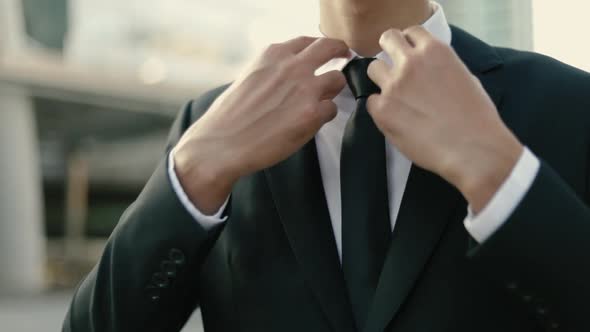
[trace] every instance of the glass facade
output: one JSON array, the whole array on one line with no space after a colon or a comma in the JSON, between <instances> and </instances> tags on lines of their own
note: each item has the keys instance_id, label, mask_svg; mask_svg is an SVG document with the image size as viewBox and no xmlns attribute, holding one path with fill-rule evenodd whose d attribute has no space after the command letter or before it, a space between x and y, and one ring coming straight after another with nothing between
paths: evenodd
<instances>
[{"instance_id":1,"label":"glass facade","mask_svg":"<svg viewBox=\"0 0 590 332\"><path fill-rule=\"evenodd\" d=\"M450 22L466 30L487 42L493 45L509 47L526 50L533 50L532 9L532 4L531 0L495 0L491 1L483 0L447 0L443 2L445 10Z\"/></svg>"}]
</instances>

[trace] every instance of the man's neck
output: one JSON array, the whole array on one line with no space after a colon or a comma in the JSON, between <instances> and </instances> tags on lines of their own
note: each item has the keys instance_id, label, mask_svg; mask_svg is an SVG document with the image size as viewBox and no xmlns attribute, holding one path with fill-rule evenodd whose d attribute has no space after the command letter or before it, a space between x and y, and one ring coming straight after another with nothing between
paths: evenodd
<instances>
[{"instance_id":1,"label":"man's neck","mask_svg":"<svg viewBox=\"0 0 590 332\"><path fill-rule=\"evenodd\" d=\"M432 9L428 0L320 0L320 29L325 36L345 41L349 47L362 56L373 56L381 51L379 44L380 35L385 31L391 28L404 29L411 26L422 24L432 15Z\"/></svg>"}]
</instances>

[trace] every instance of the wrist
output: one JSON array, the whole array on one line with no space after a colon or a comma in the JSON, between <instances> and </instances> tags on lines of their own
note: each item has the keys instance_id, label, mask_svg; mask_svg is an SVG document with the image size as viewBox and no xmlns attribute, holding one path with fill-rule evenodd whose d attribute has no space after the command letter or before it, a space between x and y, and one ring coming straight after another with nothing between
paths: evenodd
<instances>
[{"instance_id":1,"label":"wrist","mask_svg":"<svg viewBox=\"0 0 590 332\"><path fill-rule=\"evenodd\" d=\"M220 154L211 154L201 153L207 149L200 149L188 148L181 146L177 146L171 153L174 160L174 170L179 181L184 191L193 205L201 212L206 215L212 215L216 213L223 204L231 192L233 185L239 177L232 170L231 164L220 159Z\"/></svg>"},{"instance_id":2,"label":"wrist","mask_svg":"<svg viewBox=\"0 0 590 332\"><path fill-rule=\"evenodd\" d=\"M486 148L474 149L473 153L466 155L466 158L454 169L451 183L461 192L470 205L472 210L476 214L484 209L509 176L517 163L524 150L524 146L514 137L510 134L511 138L497 144L490 145Z\"/></svg>"}]
</instances>

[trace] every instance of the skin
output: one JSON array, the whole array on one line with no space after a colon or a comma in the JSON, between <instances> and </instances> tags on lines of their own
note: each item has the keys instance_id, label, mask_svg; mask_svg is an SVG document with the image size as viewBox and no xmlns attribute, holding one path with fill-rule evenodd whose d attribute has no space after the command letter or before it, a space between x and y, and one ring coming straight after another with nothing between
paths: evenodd
<instances>
[{"instance_id":1,"label":"skin","mask_svg":"<svg viewBox=\"0 0 590 332\"><path fill-rule=\"evenodd\" d=\"M371 96L367 104L369 112L385 137L416 164L439 175L459 189L476 213L484 208L511 172L523 150L523 146L502 122L492 101L451 48L437 41L419 25L433 13L427 0L320 0L320 27L327 38L316 39L304 37L270 46L255 62L211 107L206 114L185 133L174 150L175 170L184 189L194 205L205 214L213 214L219 209L231 191L233 184L241 177L271 166L285 159L314 137L321 127L336 115L337 109L332 100L347 83L340 72L332 72L316 77L312 74L320 66L332 58L348 56L348 47L362 55L371 56L385 50L392 58L395 65L393 69L380 61L374 61L369 68L369 76L382 88L382 92Z\"/></svg>"},{"instance_id":2,"label":"skin","mask_svg":"<svg viewBox=\"0 0 590 332\"><path fill-rule=\"evenodd\" d=\"M369 97L367 108L378 127L391 142L414 163L439 175L461 191L475 213L480 212L487 204L511 172L523 151L523 146L501 120L494 104L479 82L461 61L453 49L437 40L421 26L415 26L404 31L393 29L386 31L380 39L380 45L389 54L396 65L393 69L381 60L372 62L368 70L369 76L382 90L381 94L375 94Z\"/></svg>"},{"instance_id":3,"label":"skin","mask_svg":"<svg viewBox=\"0 0 590 332\"><path fill-rule=\"evenodd\" d=\"M204 213L212 214L219 209L229 194L234 183L241 177L280 162L288 157L313 138L322 125L334 118L338 108L331 100L346 86L346 79L340 71L332 71L316 77L314 71L330 59L349 56L349 49L343 41L324 38L299 37L293 40L269 46L250 68L219 97L205 114L187 130L174 150L175 170L183 188L195 206Z\"/></svg>"},{"instance_id":4,"label":"skin","mask_svg":"<svg viewBox=\"0 0 590 332\"><path fill-rule=\"evenodd\" d=\"M320 28L323 34L328 37L345 41L348 46L362 56L369 57L376 55L382 51L379 40L382 33L387 30L393 28L402 30L413 25L418 25L426 21L433 12L428 0L320 0Z\"/></svg>"}]
</instances>

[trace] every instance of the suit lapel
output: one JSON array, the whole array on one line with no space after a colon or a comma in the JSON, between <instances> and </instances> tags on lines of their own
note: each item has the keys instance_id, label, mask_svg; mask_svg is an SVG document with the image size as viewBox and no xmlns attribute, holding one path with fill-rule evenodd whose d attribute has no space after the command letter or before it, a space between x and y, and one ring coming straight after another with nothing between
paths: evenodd
<instances>
[{"instance_id":1,"label":"suit lapel","mask_svg":"<svg viewBox=\"0 0 590 332\"><path fill-rule=\"evenodd\" d=\"M449 222L455 222L457 209L463 206L464 201L460 193L448 183L436 175L413 165L406 187L392 239L391 245L387 255L373 302L364 331L369 332L382 332L398 312L412 290L436 248L441 236ZM452 26L453 34L453 47L465 64L478 78L499 109L502 97L501 80L501 71L497 69L503 64L494 49L459 29Z\"/></svg>"},{"instance_id":2,"label":"suit lapel","mask_svg":"<svg viewBox=\"0 0 590 332\"><path fill-rule=\"evenodd\" d=\"M494 102L499 112L501 113L501 105L503 93L503 69L502 71L503 61L494 48L457 27L451 26L452 32L452 45L459 57L469 69L480 81L488 94Z\"/></svg>"},{"instance_id":3,"label":"suit lapel","mask_svg":"<svg viewBox=\"0 0 590 332\"><path fill-rule=\"evenodd\" d=\"M461 196L453 187L437 176L413 165L408 181L393 234L391 244L383 268L370 312L365 331L382 331L397 312L409 294L433 252L444 229L454 211L460 206Z\"/></svg>"},{"instance_id":4,"label":"suit lapel","mask_svg":"<svg viewBox=\"0 0 590 332\"><path fill-rule=\"evenodd\" d=\"M326 200L319 166L315 142L313 139L298 152L283 162L265 171L273 197L290 244L303 273L310 287L335 331L354 332L354 324L351 307L348 297L341 270Z\"/></svg>"}]
</instances>

